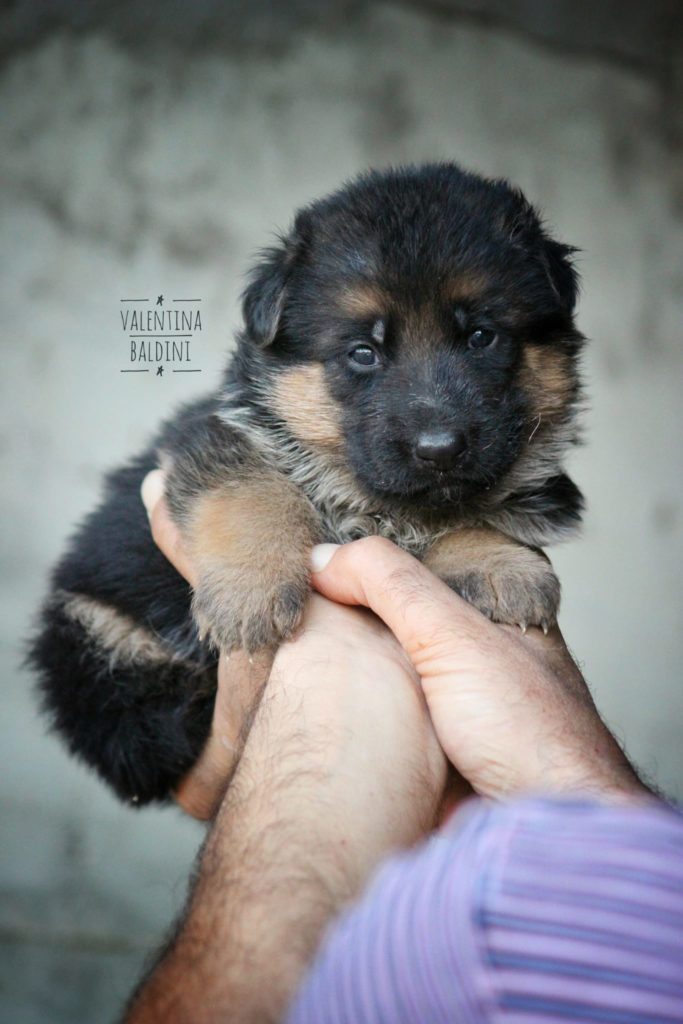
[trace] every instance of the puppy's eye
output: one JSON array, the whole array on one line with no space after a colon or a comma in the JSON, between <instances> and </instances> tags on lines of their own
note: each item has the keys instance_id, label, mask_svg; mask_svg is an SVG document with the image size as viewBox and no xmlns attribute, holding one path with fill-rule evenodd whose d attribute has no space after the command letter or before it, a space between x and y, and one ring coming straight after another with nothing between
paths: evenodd
<instances>
[{"instance_id":1,"label":"puppy's eye","mask_svg":"<svg viewBox=\"0 0 683 1024\"><path fill-rule=\"evenodd\" d=\"M498 333L492 329L480 328L471 333L467 342L469 347L473 349L479 349L489 347L495 344L498 339Z\"/></svg>"},{"instance_id":2,"label":"puppy's eye","mask_svg":"<svg viewBox=\"0 0 683 1024\"><path fill-rule=\"evenodd\" d=\"M360 345L351 349L348 354L350 361L358 366L366 368L379 364L379 359L374 349L366 345Z\"/></svg>"}]
</instances>

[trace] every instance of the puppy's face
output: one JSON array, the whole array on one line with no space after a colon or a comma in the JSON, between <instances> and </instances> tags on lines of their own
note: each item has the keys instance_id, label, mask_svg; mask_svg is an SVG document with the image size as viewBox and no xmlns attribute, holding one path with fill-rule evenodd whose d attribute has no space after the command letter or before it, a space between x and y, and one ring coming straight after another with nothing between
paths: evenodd
<instances>
[{"instance_id":1,"label":"puppy's face","mask_svg":"<svg viewBox=\"0 0 683 1024\"><path fill-rule=\"evenodd\" d=\"M565 249L545 236L534 210L511 187L467 175L451 164L370 176L300 213L293 234L259 266L245 295L246 340L259 345L272 408L302 442L343 455L365 491L387 500L436 508L463 503L496 484L519 458L545 420L565 414L577 390L572 360L579 341L571 320L577 283Z\"/></svg>"}]
</instances>

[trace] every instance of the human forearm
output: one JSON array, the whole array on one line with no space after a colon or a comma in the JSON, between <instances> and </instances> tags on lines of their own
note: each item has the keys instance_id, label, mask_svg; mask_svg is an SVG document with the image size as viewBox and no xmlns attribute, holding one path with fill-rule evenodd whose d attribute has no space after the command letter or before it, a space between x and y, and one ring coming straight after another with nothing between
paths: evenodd
<instances>
[{"instance_id":1,"label":"human forearm","mask_svg":"<svg viewBox=\"0 0 683 1024\"><path fill-rule=\"evenodd\" d=\"M126 1018L127 1024L227 1021L248 1024L278 1020L312 957L323 928L341 906L358 894L377 862L391 850L413 842L432 824L443 783L444 765L416 685L397 685L390 665L379 658L360 671L352 643L331 653L325 635L335 625L314 616L309 625L312 642L283 650L257 713L238 768L201 855L197 878L181 928L161 961L140 989ZM319 602L313 611L325 615L341 613Z\"/></svg>"},{"instance_id":2,"label":"human forearm","mask_svg":"<svg viewBox=\"0 0 683 1024\"><path fill-rule=\"evenodd\" d=\"M171 1024L211 1021L250 1022L276 1021L312 955L320 931L342 903L355 891L352 868L336 852L344 836L335 834L337 819L319 807L331 828L311 842L311 803L314 807L316 782L309 774L297 780L294 759L288 776L284 764L274 765L258 743L257 722L235 778L205 843L186 917L171 946L141 990L127 1020L132 1024L162 1020Z\"/></svg>"}]
</instances>

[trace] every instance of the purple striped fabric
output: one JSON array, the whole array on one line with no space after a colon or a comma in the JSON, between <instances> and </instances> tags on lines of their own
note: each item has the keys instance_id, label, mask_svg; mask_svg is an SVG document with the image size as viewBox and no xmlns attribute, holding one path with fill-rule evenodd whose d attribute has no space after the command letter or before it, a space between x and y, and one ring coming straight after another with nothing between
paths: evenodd
<instances>
[{"instance_id":1,"label":"purple striped fabric","mask_svg":"<svg viewBox=\"0 0 683 1024\"><path fill-rule=\"evenodd\" d=\"M593 1024L683 1024L683 813L652 801L631 806L529 798L500 806L474 800L459 811L447 829L413 852L396 857L383 867L361 901L333 926L289 1013L286 1024L542 1024L546 1022Z\"/></svg>"}]
</instances>

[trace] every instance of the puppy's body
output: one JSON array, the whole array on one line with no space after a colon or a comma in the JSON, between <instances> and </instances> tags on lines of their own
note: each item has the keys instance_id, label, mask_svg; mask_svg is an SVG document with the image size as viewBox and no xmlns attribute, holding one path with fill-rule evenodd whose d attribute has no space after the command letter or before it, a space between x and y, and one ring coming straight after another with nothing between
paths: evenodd
<instances>
[{"instance_id":1,"label":"puppy's body","mask_svg":"<svg viewBox=\"0 0 683 1024\"><path fill-rule=\"evenodd\" d=\"M271 648L296 629L309 588L308 558L312 544L382 534L423 559L454 588L497 621L545 625L555 620L560 586L538 547L570 535L580 521L581 495L562 470L562 458L575 438L575 413L579 390L576 362L582 339L572 323L577 284L567 248L549 239L524 197L504 183L484 181L447 164L363 176L346 188L299 213L292 232L257 265L244 296L245 327L219 393L179 411L144 454L108 478L104 501L80 529L57 569L32 652L48 710L74 752L96 768L123 798L139 802L163 798L192 764L206 739L213 708L216 648ZM159 462L168 469L168 503L190 549L200 581L194 594L154 547L139 496L140 481Z\"/></svg>"}]
</instances>

